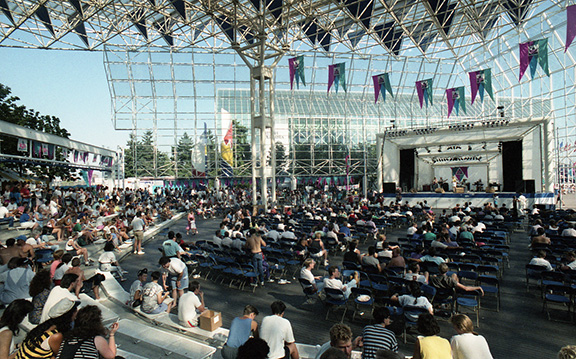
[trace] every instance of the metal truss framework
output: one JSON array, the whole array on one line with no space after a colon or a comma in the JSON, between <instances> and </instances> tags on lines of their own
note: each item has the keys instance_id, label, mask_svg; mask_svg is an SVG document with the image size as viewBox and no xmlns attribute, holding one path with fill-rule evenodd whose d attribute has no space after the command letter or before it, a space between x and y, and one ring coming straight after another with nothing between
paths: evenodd
<instances>
[{"instance_id":1,"label":"metal truss framework","mask_svg":"<svg viewBox=\"0 0 576 359\"><path fill-rule=\"evenodd\" d=\"M232 90L225 104L241 104L227 110L237 120L249 120L250 108L245 106L245 90L250 88L251 75L245 63L269 65L282 56L304 55L307 87L289 92L287 61L281 61L274 72L275 104L277 113L299 113L286 119L287 127L307 142L309 151L319 144L330 143L328 159L303 163L291 137L286 143L289 149L287 167L311 175L342 173L341 144L349 153L359 143L364 154L352 159L352 170L359 174L369 173L374 166L366 157L375 141L375 135L393 124L396 128L430 126L437 122L464 122L467 118L480 119L499 115L498 106L504 106L505 117L546 117L554 119L559 168L573 169L576 158L576 104L574 46L564 53L566 25L565 2L526 0L470 1L456 0L389 0L301 1L279 0L203 1L164 0L114 1L92 0L44 1L0 0L0 46L39 48L105 50L105 61L113 102L113 118L117 129L130 130L138 138L147 130L153 131L156 148L169 152L185 132L199 143L205 122L213 133L222 135L222 103L225 90ZM469 84L467 71L492 68L495 99L469 105L468 114L446 118L444 89ZM519 82L518 43L547 37L549 42L550 78L539 70L533 80L527 75ZM328 94L323 101L310 101L326 90L327 65L346 61L349 93ZM389 72L395 96L374 105L371 75ZM419 108L414 81L434 78L434 105L424 109ZM282 118L277 114L277 135L282 138ZM558 182L574 182L574 176L559 175ZM340 131L344 132L342 139L331 135ZM254 44L265 42L264 51Z\"/></svg>"}]
</instances>

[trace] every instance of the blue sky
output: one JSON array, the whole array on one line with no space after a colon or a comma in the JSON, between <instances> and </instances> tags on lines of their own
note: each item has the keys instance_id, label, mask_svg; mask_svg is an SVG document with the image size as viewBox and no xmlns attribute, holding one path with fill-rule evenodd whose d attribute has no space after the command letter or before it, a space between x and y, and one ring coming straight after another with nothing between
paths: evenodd
<instances>
[{"instance_id":1,"label":"blue sky","mask_svg":"<svg viewBox=\"0 0 576 359\"><path fill-rule=\"evenodd\" d=\"M71 134L72 139L95 145L116 149L117 145L124 146L128 138L129 132L115 130L111 118L111 102L103 62L103 52L43 50L21 49L0 47L0 57L2 64L0 68L0 83L10 87L13 95L20 98L20 104L46 115L52 115L60 118L62 127L66 128Z\"/></svg>"}]
</instances>

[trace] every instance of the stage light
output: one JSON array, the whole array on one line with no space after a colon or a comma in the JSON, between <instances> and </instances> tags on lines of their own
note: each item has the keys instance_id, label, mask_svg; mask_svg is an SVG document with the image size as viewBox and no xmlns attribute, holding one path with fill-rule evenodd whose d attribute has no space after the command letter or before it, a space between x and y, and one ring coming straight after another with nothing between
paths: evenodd
<instances>
[{"instance_id":1,"label":"stage light","mask_svg":"<svg viewBox=\"0 0 576 359\"><path fill-rule=\"evenodd\" d=\"M431 152L429 148L427 147L425 147L425 148L428 154L429 153Z\"/></svg>"},{"instance_id":2,"label":"stage light","mask_svg":"<svg viewBox=\"0 0 576 359\"><path fill-rule=\"evenodd\" d=\"M472 150L472 146L470 145L468 145L468 150L471 151Z\"/></svg>"},{"instance_id":3,"label":"stage light","mask_svg":"<svg viewBox=\"0 0 576 359\"><path fill-rule=\"evenodd\" d=\"M439 146L438 151L438 152L442 152L441 146Z\"/></svg>"}]
</instances>

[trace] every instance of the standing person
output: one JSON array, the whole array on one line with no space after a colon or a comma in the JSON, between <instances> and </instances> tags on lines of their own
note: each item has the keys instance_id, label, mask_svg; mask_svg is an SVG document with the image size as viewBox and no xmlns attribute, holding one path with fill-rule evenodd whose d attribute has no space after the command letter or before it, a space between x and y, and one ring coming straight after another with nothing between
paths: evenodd
<instances>
[{"instance_id":1,"label":"standing person","mask_svg":"<svg viewBox=\"0 0 576 359\"><path fill-rule=\"evenodd\" d=\"M252 257L252 264L254 267L254 269L258 276L257 280L259 281L261 286L263 286L265 277L263 265L263 259L262 246L266 246L266 242L262 238L259 230L255 229L250 229L249 233L249 237L246 242L245 247L251 251Z\"/></svg>"},{"instance_id":2,"label":"standing person","mask_svg":"<svg viewBox=\"0 0 576 359\"><path fill-rule=\"evenodd\" d=\"M284 318L284 313L287 306L281 301L276 301L271 304L272 315L263 318L260 334L261 338L267 343L270 348L270 351L268 357L270 359L290 358L295 359L299 359L299 354L296 345L291 324L288 320Z\"/></svg>"},{"instance_id":3,"label":"standing person","mask_svg":"<svg viewBox=\"0 0 576 359\"><path fill-rule=\"evenodd\" d=\"M0 319L0 359L11 359L15 357L11 354L15 351L14 336L18 335L19 331L19 325L32 309L33 307L29 301L22 299L17 299L10 303L3 313Z\"/></svg>"},{"instance_id":4,"label":"standing person","mask_svg":"<svg viewBox=\"0 0 576 359\"><path fill-rule=\"evenodd\" d=\"M189 283L188 269L185 263L181 260L177 258L169 258L164 256L160 258L159 263L166 271L163 275L163 289L168 290L167 280L170 279L170 285L173 289L172 296L174 300L174 304L175 306L179 298L184 294L184 290L188 289Z\"/></svg>"},{"instance_id":5,"label":"standing person","mask_svg":"<svg viewBox=\"0 0 576 359\"><path fill-rule=\"evenodd\" d=\"M189 235L189 232L192 231L192 235L194 235L198 234L198 232L195 220L194 210L192 209L191 209L187 217L188 223L188 225L186 229L187 230L186 234Z\"/></svg>"},{"instance_id":6,"label":"standing person","mask_svg":"<svg viewBox=\"0 0 576 359\"><path fill-rule=\"evenodd\" d=\"M259 313L255 307L251 305L247 305L244 309L243 316L234 318L231 324L228 339L226 343L223 347L221 352L223 359L237 359L238 348L244 344L249 339L251 335L256 338L258 338L258 324L255 320L255 318Z\"/></svg>"},{"instance_id":7,"label":"standing person","mask_svg":"<svg viewBox=\"0 0 576 359\"><path fill-rule=\"evenodd\" d=\"M134 236L133 253L141 255L145 253L142 250L142 244L144 231L145 227L145 223L143 219L143 213L139 211L131 222L131 226L133 230Z\"/></svg>"},{"instance_id":8,"label":"standing person","mask_svg":"<svg viewBox=\"0 0 576 359\"><path fill-rule=\"evenodd\" d=\"M467 316L463 314L458 314L453 316L450 320L454 329L458 334L453 336L450 341L454 359L493 359L486 339L481 335L474 332L474 328L472 320Z\"/></svg>"},{"instance_id":9,"label":"standing person","mask_svg":"<svg viewBox=\"0 0 576 359\"><path fill-rule=\"evenodd\" d=\"M441 332L437 322L432 314L424 313L419 316L417 323L417 329L423 336L417 338L414 349L413 359L440 358L452 358L452 352L450 344L447 340L437 335Z\"/></svg>"},{"instance_id":10,"label":"standing person","mask_svg":"<svg viewBox=\"0 0 576 359\"><path fill-rule=\"evenodd\" d=\"M96 306L89 305L79 310L74 323L74 329L64 334L62 343L57 354L56 359L80 358L95 358L114 359L116 356L116 351L115 334L119 327L117 322L112 324L109 331L103 326L101 310ZM109 338L108 342L104 337L108 334Z\"/></svg>"},{"instance_id":11,"label":"standing person","mask_svg":"<svg viewBox=\"0 0 576 359\"><path fill-rule=\"evenodd\" d=\"M394 332L386 328L391 322L389 308L379 306L374 309L373 316L376 324L367 326L364 328L362 337L363 345L362 359L376 359L376 352L381 349L389 350L394 352L398 352L398 344Z\"/></svg>"},{"instance_id":12,"label":"standing person","mask_svg":"<svg viewBox=\"0 0 576 359\"><path fill-rule=\"evenodd\" d=\"M178 317L181 325L188 327L194 327L198 325L198 318L200 314L206 310L204 302L204 294L200 289L200 285L198 281L190 281L189 291L181 296L180 300L178 302Z\"/></svg>"}]
</instances>

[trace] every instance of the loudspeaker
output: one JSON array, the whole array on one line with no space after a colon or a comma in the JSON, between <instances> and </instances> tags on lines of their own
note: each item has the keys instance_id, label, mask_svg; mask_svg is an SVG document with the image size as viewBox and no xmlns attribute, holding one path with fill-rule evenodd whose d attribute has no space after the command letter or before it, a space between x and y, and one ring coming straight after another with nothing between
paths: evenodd
<instances>
[{"instance_id":1,"label":"loudspeaker","mask_svg":"<svg viewBox=\"0 0 576 359\"><path fill-rule=\"evenodd\" d=\"M395 193L396 191L396 184L393 182L385 182L387 183L383 183L383 193Z\"/></svg>"},{"instance_id":2,"label":"loudspeaker","mask_svg":"<svg viewBox=\"0 0 576 359\"><path fill-rule=\"evenodd\" d=\"M503 167L502 171L503 177L503 185L501 190L505 192L510 192L514 191L518 181L522 181L522 140L518 141L512 141L502 142L502 159Z\"/></svg>"},{"instance_id":3,"label":"loudspeaker","mask_svg":"<svg viewBox=\"0 0 576 359\"><path fill-rule=\"evenodd\" d=\"M404 192L414 187L415 173L415 148L408 149L400 150L400 162L399 177L400 187L404 188Z\"/></svg>"},{"instance_id":4,"label":"loudspeaker","mask_svg":"<svg viewBox=\"0 0 576 359\"><path fill-rule=\"evenodd\" d=\"M531 179L533 180L517 180L515 184L515 192L520 193L535 193L535 180Z\"/></svg>"}]
</instances>

